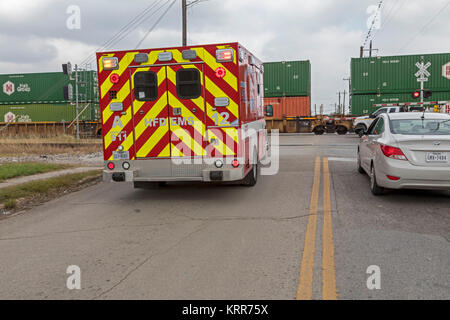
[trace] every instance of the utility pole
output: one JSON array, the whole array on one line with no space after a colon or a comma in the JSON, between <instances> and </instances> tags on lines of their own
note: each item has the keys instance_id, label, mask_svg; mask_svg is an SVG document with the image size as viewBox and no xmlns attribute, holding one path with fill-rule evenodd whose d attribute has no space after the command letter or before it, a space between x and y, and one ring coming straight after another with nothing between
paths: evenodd
<instances>
[{"instance_id":1,"label":"utility pole","mask_svg":"<svg viewBox=\"0 0 450 320\"><path fill-rule=\"evenodd\" d=\"M339 109L339 113L341 113L341 92L338 92L339 97L339 101L338 105Z\"/></svg>"},{"instance_id":2,"label":"utility pole","mask_svg":"<svg viewBox=\"0 0 450 320\"><path fill-rule=\"evenodd\" d=\"M78 141L80 139L79 130L79 106L78 87L78 67L76 63L75 66L75 77L76 95L76 137Z\"/></svg>"},{"instance_id":3,"label":"utility pole","mask_svg":"<svg viewBox=\"0 0 450 320\"><path fill-rule=\"evenodd\" d=\"M182 36L182 46L187 46L187 0L182 0L182 29L183 27Z\"/></svg>"},{"instance_id":4,"label":"utility pole","mask_svg":"<svg viewBox=\"0 0 450 320\"><path fill-rule=\"evenodd\" d=\"M342 115L345 115L345 110L346 106L345 102L346 104L346 94L347 94L346 90L344 90L343 105L342 111Z\"/></svg>"},{"instance_id":5,"label":"utility pole","mask_svg":"<svg viewBox=\"0 0 450 320\"><path fill-rule=\"evenodd\" d=\"M351 78L349 77L350 78L345 78L342 80L347 81L348 81L349 85L349 97L348 101L349 107L348 109L350 114L351 99L352 99L351 91L352 93L351 84Z\"/></svg>"}]
</instances>

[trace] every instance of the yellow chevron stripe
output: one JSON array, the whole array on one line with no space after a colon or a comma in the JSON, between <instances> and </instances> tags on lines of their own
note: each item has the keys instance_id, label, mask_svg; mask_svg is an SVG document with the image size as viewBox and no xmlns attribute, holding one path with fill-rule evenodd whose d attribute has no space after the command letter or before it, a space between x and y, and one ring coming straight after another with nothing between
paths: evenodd
<instances>
[{"instance_id":1,"label":"yellow chevron stripe","mask_svg":"<svg viewBox=\"0 0 450 320\"><path fill-rule=\"evenodd\" d=\"M219 112L214 112L212 111L212 107L211 105L207 103L208 116L213 120L212 115L216 113L218 114L219 120L219 125L223 121L225 120L224 119L220 114ZM168 68L167 73L168 78L175 86L176 84L176 72L170 68ZM203 97L199 97L199 98L191 100L192 101L204 112L204 101ZM184 66L182 67L187 69L192 68L192 66ZM221 95L220 94L215 97L223 97L226 95ZM202 87L203 85L203 76L201 77L202 81ZM178 99L177 102L181 103ZM237 119L239 117L235 115ZM209 80L207 76L206 78L208 80ZM202 73L200 69L200 73ZM214 95L212 92L210 93ZM189 112L188 108L187 111ZM169 100L170 102L170 97Z\"/></svg>"},{"instance_id":2,"label":"yellow chevron stripe","mask_svg":"<svg viewBox=\"0 0 450 320\"><path fill-rule=\"evenodd\" d=\"M206 81L206 90L208 90L213 96L217 98L220 97L228 97L216 84L207 77L205 77ZM230 104L227 108L226 110L227 110L233 114L238 120L239 118L239 108L237 104L232 100L234 99L230 99ZM212 111L212 106L208 105L208 117L212 118L211 117L215 112Z\"/></svg>"},{"instance_id":3,"label":"yellow chevron stripe","mask_svg":"<svg viewBox=\"0 0 450 320\"><path fill-rule=\"evenodd\" d=\"M128 138L120 145L124 147L124 151L128 151L133 147L134 143L134 139L133 132L130 132L130 135L126 137ZM113 157L113 155L112 154L109 160L114 160ZM129 160L135 160L135 157L133 157L133 158Z\"/></svg>"},{"instance_id":4,"label":"yellow chevron stripe","mask_svg":"<svg viewBox=\"0 0 450 320\"><path fill-rule=\"evenodd\" d=\"M195 156L205 156L206 152L200 144L185 130L180 127L171 127L171 134L174 135L189 148L190 148ZM172 140L174 145L174 143L178 144L176 140L175 142L172 135ZM174 156L174 152L172 152L172 156Z\"/></svg>"},{"instance_id":5,"label":"yellow chevron stripe","mask_svg":"<svg viewBox=\"0 0 450 320\"><path fill-rule=\"evenodd\" d=\"M184 155L182 151L178 149L175 145L171 143L172 157L184 157Z\"/></svg>"},{"instance_id":6,"label":"yellow chevron stripe","mask_svg":"<svg viewBox=\"0 0 450 320\"><path fill-rule=\"evenodd\" d=\"M167 93L164 93L161 97L153 106L142 119L135 127L134 129L136 136L136 140L138 140L145 131L147 128L145 125L145 119L153 119L157 117L164 109L167 105ZM166 117L166 125L162 128L166 128L166 132L169 131L169 121Z\"/></svg>"},{"instance_id":7,"label":"yellow chevron stripe","mask_svg":"<svg viewBox=\"0 0 450 320\"><path fill-rule=\"evenodd\" d=\"M170 144L167 144L167 145L163 150L158 156L159 157L170 157Z\"/></svg>"},{"instance_id":8,"label":"yellow chevron stripe","mask_svg":"<svg viewBox=\"0 0 450 320\"><path fill-rule=\"evenodd\" d=\"M236 128L222 128L223 131L229 136L237 143L239 142L239 130Z\"/></svg>"},{"instance_id":9,"label":"yellow chevron stripe","mask_svg":"<svg viewBox=\"0 0 450 320\"><path fill-rule=\"evenodd\" d=\"M175 101L177 104L177 106L180 106L182 110L182 117L188 118L191 117L194 119L194 129L203 137L205 137L205 126L204 122L199 119L186 107L170 92L168 92L169 100L168 98L169 104L169 105L173 105L172 101ZM172 124L171 127L173 127Z\"/></svg>"},{"instance_id":10,"label":"yellow chevron stripe","mask_svg":"<svg viewBox=\"0 0 450 320\"><path fill-rule=\"evenodd\" d=\"M106 150L112 142L111 133L116 132L120 132L124 130L124 129L132 119L132 117L131 112L127 112L126 114L121 116L120 119L123 125L123 128L119 126L110 129L110 131L104 136L104 140L105 148ZM129 137L127 134L127 139L129 139Z\"/></svg>"},{"instance_id":11,"label":"yellow chevron stripe","mask_svg":"<svg viewBox=\"0 0 450 320\"><path fill-rule=\"evenodd\" d=\"M129 94L130 93L129 82L128 80L125 84L117 94L117 100L111 101L111 103L116 102L118 101L123 102ZM103 111L103 124L105 124L113 114L114 113L110 111L109 103L108 105ZM127 111L128 112L129 111L125 110L123 111Z\"/></svg>"},{"instance_id":12,"label":"yellow chevron stripe","mask_svg":"<svg viewBox=\"0 0 450 320\"><path fill-rule=\"evenodd\" d=\"M216 139L219 143L214 145L214 148L224 155L235 155L236 153L227 146L223 141L224 137L215 133L214 130L208 130L209 143L212 139Z\"/></svg>"},{"instance_id":13,"label":"yellow chevron stripe","mask_svg":"<svg viewBox=\"0 0 450 320\"><path fill-rule=\"evenodd\" d=\"M236 92L238 89L238 82L236 76L226 68L223 64L219 63L216 61L216 57L213 57L206 49L204 52L204 59L203 59L208 66L213 70L215 70L220 67L224 68L226 70L226 74L224 78L223 78ZM236 53L233 48L234 54L235 58L236 57Z\"/></svg>"},{"instance_id":14,"label":"yellow chevron stripe","mask_svg":"<svg viewBox=\"0 0 450 320\"><path fill-rule=\"evenodd\" d=\"M161 125L154 133L138 151L137 153L137 157L140 158L146 157L166 134L168 131L168 126L161 127ZM170 152L166 153L168 154L164 154L157 156L160 157L168 157L170 156Z\"/></svg>"}]
</instances>

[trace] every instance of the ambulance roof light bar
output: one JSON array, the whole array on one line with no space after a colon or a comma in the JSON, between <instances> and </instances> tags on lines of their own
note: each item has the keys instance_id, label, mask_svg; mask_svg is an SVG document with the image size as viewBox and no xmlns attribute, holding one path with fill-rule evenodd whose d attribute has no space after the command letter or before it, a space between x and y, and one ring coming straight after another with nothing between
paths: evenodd
<instances>
[{"instance_id":1,"label":"ambulance roof light bar","mask_svg":"<svg viewBox=\"0 0 450 320\"><path fill-rule=\"evenodd\" d=\"M233 49L229 48L231 49L224 49L216 50L216 58L217 62L233 62L234 60L234 54Z\"/></svg>"}]
</instances>

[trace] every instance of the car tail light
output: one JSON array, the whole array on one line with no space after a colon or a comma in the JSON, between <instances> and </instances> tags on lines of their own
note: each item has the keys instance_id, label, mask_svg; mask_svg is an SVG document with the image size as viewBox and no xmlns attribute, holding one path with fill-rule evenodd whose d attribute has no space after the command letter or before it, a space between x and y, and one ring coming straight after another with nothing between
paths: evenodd
<instances>
[{"instance_id":1,"label":"car tail light","mask_svg":"<svg viewBox=\"0 0 450 320\"><path fill-rule=\"evenodd\" d=\"M217 62L233 62L234 58L233 51L233 49L222 49L216 51L216 58Z\"/></svg>"},{"instance_id":2,"label":"car tail light","mask_svg":"<svg viewBox=\"0 0 450 320\"><path fill-rule=\"evenodd\" d=\"M226 70L224 68L220 67L215 70L215 74L217 78L224 78L226 74Z\"/></svg>"},{"instance_id":3,"label":"car tail light","mask_svg":"<svg viewBox=\"0 0 450 320\"><path fill-rule=\"evenodd\" d=\"M110 161L107 165L108 169L110 170L114 170L115 168L115 164L111 162Z\"/></svg>"},{"instance_id":4,"label":"car tail light","mask_svg":"<svg viewBox=\"0 0 450 320\"><path fill-rule=\"evenodd\" d=\"M111 75L110 78L111 83L116 84L120 81L120 78L118 74L115 73Z\"/></svg>"},{"instance_id":5,"label":"car tail light","mask_svg":"<svg viewBox=\"0 0 450 320\"><path fill-rule=\"evenodd\" d=\"M238 166L240 165L238 160L233 160L232 165L234 168L240 167Z\"/></svg>"},{"instance_id":6,"label":"car tail light","mask_svg":"<svg viewBox=\"0 0 450 320\"><path fill-rule=\"evenodd\" d=\"M386 157L398 160L403 160L407 161L408 160L400 148L398 148L390 146L384 145L382 145L380 146L383 153Z\"/></svg>"},{"instance_id":7,"label":"car tail light","mask_svg":"<svg viewBox=\"0 0 450 320\"><path fill-rule=\"evenodd\" d=\"M387 177L388 179L393 181L397 181L401 179L402 178L398 177L387 175Z\"/></svg>"}]
</instances>

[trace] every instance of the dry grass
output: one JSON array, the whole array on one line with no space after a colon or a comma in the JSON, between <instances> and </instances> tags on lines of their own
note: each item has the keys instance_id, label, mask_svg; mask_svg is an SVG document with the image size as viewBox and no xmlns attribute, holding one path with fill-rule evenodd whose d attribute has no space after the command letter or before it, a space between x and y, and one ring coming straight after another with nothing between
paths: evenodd
<instances>
[{"instance_id":1,"label":"dry grass","mask_svg":"<svg viewBox=\"0 0 450 320\"><path fill-rule=\"evenodd\" d=\"M0 138L0 156L3 157L33 155L44 155L67 154L76 155L93 153L102 151L102 140L98 139L90 139L76 140L76 138L72 136L63 135L58 137L48 138L32 137L24 138L23 137L17 138L6 137L4 138Z\"/></svg>"},{"instance_id":2,"label":"dry grass","mask_svg":"<svg viewBox=\"0 0 450 320\"><path fill-rule=\"evenodd\" d=\"M60 136L45 138L36 136L4 137L0 137L0 143L8 143L12 144L16 143L38 144L45 143L58 143L63 144L61 143L86 144L95 144L93 143L101 144L101 139L83 139L77 140L75 136L69 135L58 135Z\"/></svg>"}]
</instances>

